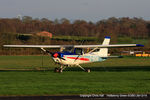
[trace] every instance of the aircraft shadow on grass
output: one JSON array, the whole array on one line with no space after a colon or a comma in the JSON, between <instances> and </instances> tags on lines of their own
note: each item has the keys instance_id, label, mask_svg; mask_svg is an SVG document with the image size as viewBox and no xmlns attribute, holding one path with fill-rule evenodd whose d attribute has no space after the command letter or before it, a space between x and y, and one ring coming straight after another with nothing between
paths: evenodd
<instances>
[{"instance_id":1,"label":"aircraft shadow on grass","mask_svg":"<svg viewBox=\"0 0 150 100\"><path fill-rule=\"evenodd\" d=\"M150 71L150 66L127 66L113 67L115 66L111 67L112 66L108 67L87 67L85 68L91 69L91 73L94 72L106 72L104 71L109 72L120 72L135 71ZM13 70L10 69L6 70L8 69L2 70L0 70L0 72L13 72L11 71L16 72L44 72L53 71L53 68L48 69L50 68L44 68L44 67L40 69L33 69L27 70L29 69L22 69L24 70L20 69L21 70L17 69L13 69ZM66 71L77 72L81 72L83 71L79 68L75 67L68 67L68 68L63 71L66 72L64 71L68 72Z\"/></svg>"},{"instance_id":2,"label":"aircraft shadow on grass","mask_svg":"<svg viewBox=\"0 0 150 100\"><path fill-rule=\"evenodd\" d=\"M141 66L137 67L129 66L125 67L127 66L123 66L119 67L86 67L90 69L91 69L91 73L93 71L108 71L113 72L111 71L118 72L131 71L150 71L150 66ZM82 71L82 70L78 68L72 67L73 68L68 68L65 70L63 71Z\"/></svg>"}]
</instances>

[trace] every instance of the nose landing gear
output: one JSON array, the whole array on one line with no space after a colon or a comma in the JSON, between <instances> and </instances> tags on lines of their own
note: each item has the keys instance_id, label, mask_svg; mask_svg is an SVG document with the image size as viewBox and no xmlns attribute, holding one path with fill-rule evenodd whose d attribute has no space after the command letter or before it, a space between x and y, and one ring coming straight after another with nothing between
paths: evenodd
<instances>
[{"instance_id":1,"label":"nose landing gear","mask_svg":"<svg viewBox=\"0 0 150 100\"><path fill-rule=\"evenodd\" d=\"M54 72L60 73L64 72L62 71L67 67L62 65L61 66L60 68L55 68Z\"/></svg>"}]
</instances>

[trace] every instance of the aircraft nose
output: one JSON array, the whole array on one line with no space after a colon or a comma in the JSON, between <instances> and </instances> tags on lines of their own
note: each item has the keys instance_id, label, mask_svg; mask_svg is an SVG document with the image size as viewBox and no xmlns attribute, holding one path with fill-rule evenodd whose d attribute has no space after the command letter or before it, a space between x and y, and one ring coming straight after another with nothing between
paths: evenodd
<instances>
[{"instance_id":1,"label":"aircraft nose","mask_svg":"<svg viewBox=\"0 0 150 100\"><path fill-rule=\"evenodd\" d=\"M55 58L57 58L59 54L57 53L56 53L52 56Z\"/></svg>"}]
</instances>

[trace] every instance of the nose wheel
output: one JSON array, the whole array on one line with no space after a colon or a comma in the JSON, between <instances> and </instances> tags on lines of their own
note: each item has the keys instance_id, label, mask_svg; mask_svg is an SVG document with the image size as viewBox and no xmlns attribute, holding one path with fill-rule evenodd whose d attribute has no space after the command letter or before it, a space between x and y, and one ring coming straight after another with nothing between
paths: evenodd
<instances>
[{"instance_id":1,"label":"nose wheel","mask_svg":"<svg viewBox=\"0 0 150 100\"><path fill-rule=\"evenodd\" d=\"M67 66L62 66L62 64L60 68L55 68L54 72L60 73L64 72L63 71L66 67Z\"/></svg>"},{"instance_id":2,"label":"nose wheel","mask_svg":"<svg viewBox=\"0 0 150 100\"><path fill-rule=\"evenodd\" d=\"M55 68L54 71L55 72L59 73L57 72L59 72L59 68Z\"/></svg>"},{"instance_id":3,"label":"nose wheel","mask_svg":"<svg viewBox=\"0 0 150 100\"><path fill-rule=\"evenodd\" d=\"M54 72L58 73L62 73L64 71L60 68L56 68L55 67Z\"/></svg>"},{"instance_id":4,"label":"nose wheel","mask_svg":"<svg viewBox=\"0 0 150 100\"><path fill-rule=\"evenodd\" d=\"M62 73L64 71L60 68L56 68L55 67L54 72L58 73Z\"/></svg>"}]
</instances>

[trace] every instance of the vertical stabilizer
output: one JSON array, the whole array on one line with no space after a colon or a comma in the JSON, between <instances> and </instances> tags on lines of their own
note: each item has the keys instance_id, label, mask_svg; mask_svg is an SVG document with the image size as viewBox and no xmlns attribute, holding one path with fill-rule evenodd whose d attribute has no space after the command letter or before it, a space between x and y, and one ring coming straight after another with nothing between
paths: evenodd
<instances>
[{"instance_id":1,"label":"vertical stabilizer","mask_svg":"<svg viewBox=\"0 0 150 100\"><path fill-rule=\"evenodd\" d=\"M108 55L108 48L100 48L99 52L98 53L99 56L103 57L107 57ZM110 41L110 37L108 36L107 35L104 39L104 40L102 44L103 45L109 45Z\"/></svg>"},{"instance_id":2,"label":"vertical stabilizer","mask_svg":"<svg viewBox=\"0 0 150 100\"><path fill-rule=\"evenodd\" d=\"M103 43L101 44L104 45L109 45L110 41L110 37L108 36L107 35L104 39Z\"/></svg>"}]
</instances>

